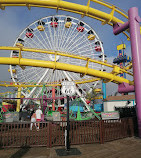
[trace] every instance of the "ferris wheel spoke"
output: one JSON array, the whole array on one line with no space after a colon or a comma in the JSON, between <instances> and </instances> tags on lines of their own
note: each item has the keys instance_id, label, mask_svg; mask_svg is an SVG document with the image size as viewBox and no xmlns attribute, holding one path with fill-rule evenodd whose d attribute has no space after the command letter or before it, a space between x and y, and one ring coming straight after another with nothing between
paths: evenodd
<instances>
[{"instance_id":1,"label":"ferris wheel spoke","mask_svg":"<svg viewBox=\"0 0 141 158\"><path fill-rule=\"evenodd\" d=\"M81 56L84 52L85 55L86 52L90 52L91 50L91 53L95 51L93 49L89 49L87 48L91 46L89 44L85 46L79 47L79 44L75 46L75 50L74 48L68 51L72 52L70 53L75 53L77 51L79 56L79 53Z\"/></svg>"},{"instance_id":2,"label":"ferris wheel spoke","mask_svg":"<svg viewBox=\"0 0 141 158\"><path fill-rule=\"evenodd\" d=\"M50 75L48 81L49 82L51 83L53 80L52 81L53 75L53 69L50 70Z\"/></svg>"},{"instance_id":3,"label":"ferris wheel spoke","mask_svg":"<svg viewBox=\"0 0 141 158\"><path fill-rule=\"evenodd\" d=\"M36 41L34 40L36 39L31 38L31 40L33 43L34 44L38 47L35 48L40 48L41 49L42 48L40 44Z\"/></svg>"},{"instance_id":4,"label":"ferris wheel spoke","mask_svg":"<svg viewBox=\"0 0 141 158\"><path fill-rule=\"evenodd\" d=\"M54 50L58 51L57 50L57 46L56 48L57 43L56 38L56 29L58 28L54 28L53 33L53 40Z\"/></svg>"},{"instance_id":5,"label":"ferris wheel spoke","mask_svg":"<svg viewBox=\"0 0 141 158\"><path fill-rule=\"evenodd\" d=\"M61 83L64 78L62 71L58 71L59 80Z\"/></svg>"},{"instance_id":6,"label":"ferris wheel spoke","mask_svg":"<svg viewBox=\"0 0 141 158\"><path fill-rule=\"evenodd\" d=\"M45 70L44 74L42 76L39 80L36 85L39 85L43 80L47 74L47 72L50 70L48 69L46 70ZM32 96L38 88L36 87L34 87L29 94L24 97L28 98L32 97ZM25 100L24 104L27 103L28 105L29 100ZM26 101L27 101L27 102L26 103Z\"/></svg>"},{"instance_id":7,"label":"ferris wheel spoke","mask_svg":"<svg viewBox=\"0 0 141 158\"><path fill-rule=\"evenodd\" d=\"M65 28L64 23L63 25L61 21L59 24L59 28L60 28L58 32L58 39L59 45L58 43L59 51L62 51L61 46L61 45L63 42L63 40L65 32Z\"/></svg>"},{"instance_id":8,"label":"ferris wheel spoke","mask_svg":"<svg viewBox=\"0 0 141 158\"><path fill-rule=\"evenodd\" d=\"M74 74L72 75L77 76L75 77L79 80L80 79L77 74ZM85 84L89 89L90 87L90 85L86 83Z\"/></svg>"},{"instance_id":9,"label":"ferris wheel spoke","mask_svg":"<svg viewBox=\"0 0 141 158\"><path fill-rule=\"evenodd\" d=\"M26 42L26 39L24 43L26 44L23 44L27 47L35 48L34 47L36 46L29 42L31 40L28 40Z\"/></svg>"},{"instance_id":10,"label":"ferris wheel spoke","mask_svg":"<svg viewBox=\"0 0 141 158\"><path fill-rule=\"evenodd\" d=\"M28 68L24 70L24 73L23 72L22 70L18 65L17 69L19 77L20 76L23 74L27 72L27 74L29 70L30 72L30 69L34 70L36 68L34 67L26 67Z\"/></svg>"},{"instance_id":11,"label":"ferris wheel spoke","mask_svg":"<svg viewBox=\"0 0 141 158\"><path fill-rule=\"evenodd\" d=\"M73 36L73 31L71 31L72 33L69 33L67 37L64 38L67 38L65 42L64 41L64 45L62 45L63 48L65 52L70 53L67 49L68 43L69 43L71 39L70 36L72 35Z\"/></svg>"},{"instance_id":12,"label":"ferris wheel spoke","mask_svg":"<svg viewBox=\"0 0 141 158\"><path fill-rule=\"evenodd\" d=\"M64 24L63 26L63 30L61 36L60 42L60 46L61 50L65 51L62 49L62 47L64 44L66 40L66 38L68 35L69 32L70 34L70 29L71 27L68 28L66 32L66 29ZM73 21L72 20L72 22L73 22Z\"/></svg>"},{"instance_id":13,"label":"ferris wheel spoke","mask_svg":"<svg viewBox=\"0 0 141 158\"><path fill-rule=\"evenodd\" d=\"M68 46L66 46L69 51L73 48L74 44L76 48L76 44L77 46L79 44L79 45L84 42L82 42L83 40L81 39L84 39L86 41L85 39L87 35L87 33L84 33L84 34L76 39L74 35L74 37L70 42L73 41L72 45L69 45L69 42L68 44ZM77 36L79 32L80 33L79 31L77 34ZM78 44L77 44L77 43L78 43Z\"/></svg>"},{"instance_id":14,"label":"ferris wheel spoke","mask_svg":"<svg viewBox=\"0 0 141 158\"><path fill-rule=\"evenodd\" d=\"M35 48L43 48L39 45L42 44L40 45L43 45L41 41L36 35L36 33L34 33L34 37L33 38L29 38L25 37L28 39L27 42L28 44L32 44L30 43L33 42L32 46ZM35 27L37 26L35 25L34 23ZM38 40L38 42L35 41ZM39 32L39 31L38 30L38 32ZM26 40L25 39L25 41L26 41ZM35 46L36 44L36 47ZM40 44L39 44L39 43L40 43Z\"/></svg>"},{"instance_id":15,"label":"ferris wheel spoke","mask_svg":"<svg viewBox=\"0 0 141 158\"><path fill-rule=\"evenodd\" d=\"M47 32L48 31L44 30L44 33L46 37L49 47L49 50L53 50L53 48L49 38L47 34Z\"/></svg>"},{"instance_id":16,"label":"ferris wheel spoke","mask_svg":"<svg viewBox=\"0 0 141 158\"><path fill-rule=\"evenodd\" d=\"M24 42L31 45L31 41L32 43L33 48L40 48L41 48L39 44L32 38L27 38L27 42ZM26 40L25 39L25 41L26 41ZM37 47L35 47L35 46L36 46Z\"/></svg>"},{"instance_id":17,"label":"ferris wheel spoke","mask_svg":"<svg viewBox=\"0 0 141 158\"><path fill-rule=\"evenodd\" d=\"M58 72L59 76L59 80L61 83L64 79L65 81L65 75L64 77L63 71L60 71Z\"/></svg>"},{"instance_id":18,"label":"ferris wheel spoke","mask_svg":"<svg viewBox=\"0 0 141 158\"><path fill-rule=\"evenodd\" d=\"M40 77L39 74L43 74L40 72L38 74L36 70L36 72L33 76L32 74L34 73L30 74L29 81L33 81L37 82Z\"/></svg>"},{"instance_id":19,"label":"ferris wheel spoke","mask_svg":"<svg viewBox=\"0 0 141 158\"><path fill-rule=\"evenodd\" d=\"M58 78L56 74L57 72L58 71L54 70L54 76L53 74L54 79L54 83L57 82L57 78Z\"/></svg>"},{"instance_id":20,"label":"ferris wheel spoke","mask_svg":"<svg viewBox=\"0 0 141 158\"><path fill-rule=\"evenodd\" d=\"M50 50L51 49L47 43L45 39L41 33L42 32L38 30L39 33L42 38L42 39L45 43L47 45L44 45L46 49ZM36 24L35 26L37 27ZM42 26L43 26L43 25L42 24ZM45 31L45 30L44 29L44 31ZM37 37L37 36L36 35L36 37Z\"/></svg>"},{"instance_id":21,"label":"ferris wheel spoke","mask_svg":"<svg viewBox=\"0 0 141 158\"><path fill-rule=\"evenodd\" d=\"M23 52L27 54L25 55L31 57L32 54L32 57L35 56L37 57L38 60L38 57L42 57L46 55L42 53L38 53L32 52L33 53L29 52L25 52L27 51ZM26 42L25 40L25 45L26 47L30 47L34 48L35 46L35 45L29 42ZM38 46L35 47L38 48Z\"/></svg>"},{"instance_id":22,"label":"ferris wheel spoke","mask_svg":"<svg viewBox=\"0 0 141 158\"><path fill-rule=\"evenodd\" d=\"M25 75L25 74L21 72L21 74L19 73L21 75L18 75L18 80L23 82L24 79L25 81L28 80L27 75Z\"/></svg>"},{"instance_id":23,"label":"ferris wheel spoke","mask_svg":"<svg viewBox=\"0 0 141 158\"><path fill-rule=\"evenodd\" d=\"M39 88L37 94L35 96L38 98L41 93L42 89L42 88L43 87ZM43 82L48 82L49 80L49 75L45 78L45 81ZM49 68L48 74L50 73L50 69Z\"/></svg>"},{"instance_id":24,"label":"ferris wheel spoke","mask_svg":"<svg viewBox=\"0 0 141 158\"><path fill-rule=\"evenodd\" d=\"M40 79L40 77L45 70L43 70L39 72L36 71L36 73L33 77L32 75L32 78L29 79L32 80L36 82ZM40 76L40 74L41 74L41 75Z\"/></svg>"},{"instance_id":25,"label":"ferris wheel spoke","mask_svg":"<svg viewBox=\"0 0 141 158\"><path fill-rule=\"evenodd\" d=\"M43 43L39 38L35 35L36 38L38 43L40 44L40 48L47 49L49 48L44 44ZM42 38L42 40L43 40L43 39ZM41 46L42 46L42 47L41 48Z\"/></svg>"},{"instance_id":26,"label":"ferris wheel spoke","mask_svg":"<svg viewBox=\"0 0 141 158\"><path fill-rule=\"evenodd\" d=\"M76 37L78 36L79 39L79 34L82 33L78 31L77 33L74 33L72 37L67 37L70 39L68 43L66 43L68 44L64 46L68 49L68 45L69 47L69 49L75 42L76 39L77 41ZM71 44L72 41L72 45ZM74 30L75 32L75 29Z\"/></svg>"},{"instance_id":27,"label":"ferris wheel spoke","mask_svg":"<svg viewBox=\"0 0 141 158\"><path fill-rule=\"evenodd\" d=\"M37 71L35 67L33 70L29 70L25 72L28 72L26 74L24 73L22 77L28 77L29 82L30 81L34 81L34 78L32 76L32 80L30 77L31 75L36 73ZM44 71L43 69L42 71ZM20 77L19 78L20 80ZM36 79L37 79L37 78L36 77Z\"/></svg>"},{"instance_id":28,"label":"ferris wheel spoke","mask_svg":"<svg viewBox=\"0 0 141 158\"><path fill-rule=\"evenodd\" d=\"M51 40L52 49L55 50L53 38L53 36L50 26L50 24L49 21L47 25L48 27L50 38L51 39L50 42Z\"/></svg>"},{"instance_id":29,"label":"ferris wheel spoke","mask_svg":"<svg viewBox=\"0 0 141 158\"><path fill-rule=\"evenodd\" d=\"M24 58L35 59L39 59L44 60L42 59L46 60L45 59L47 60L48 59L46 54L39 53L31 52L33 53L29 52L25 52L25 50L22 54L23 59Z\"/></svg>"},{"instance_id":30,"label":"ferris wheel spoke","mask_svg":"<svg viewBox=\"0 0 141 158\"><path fill-rule=\"evenodd\" d=\"M24 51L23 56L23 57L26 56L26 59L28 57L36 59L48 59L48 56L47 55L42 53L28 52ZM30 44L30 45L33 49L33 45ZM28 45L27 46L28 48ZM26 55L25 56L25 54L26 54Z\"/></svg>"},{"instance_id":31,"label":"ferris wheel spoke","mask_svg":"<svg viewBox=\"0 0 141 158\"><path fill-rule=\"evenodd\" d=\"M57 35L58 41L58 51L62 51L61 48L61 43L63 40L63 33L66 33L64 32L65 30L62 25L62 22L59 22L58 28L59 26L58 31L58 37Z\"/></svg>"},{"instance_id":32,"label":"ferris wheel spoke","mask_svg":"<svg viewBox=\"0 0 141 158\"><path fill-rule=\"evenodd\" d=\"M64 50L68 50L66 49L66 45L68 45L69 42L73 36L73 34L74 34L75 30L77 27L75 24L74 27L71 27L72 28L70 32L68 32L68 34L67 34L67 40L65 42L64 45L62 45ZM69 31L69 30L68 31Z\"/></svg>"},{"instance_id":33,"label":"ferris wheel spoke","mask_svg":"<svg viewBox=\"0 0 141 158\"><path fill-rule=\"evenodd\" d=\"M45 35L50 49L48 50L53 50L53 48L49 38L47 34L47 32L45 28L44 33Z\"/></svg>"},{"instance_id":34,"label":"ferris wheel spoke","mask_svg":"<svg viewBox=\"0 0 141 158\"><path fill-rule=\"evenodd\" d=\"M42 90L42 87L37 88L39 89L34 93L35 98L39 98L41 94Z\"/></svg>"},{"instance_id":35,"label":"ferris wheel spoke","mask_svg":"<svg viewBox=\"0 0 141 158\"><path fill-rule=\"evenodd\" d=\"M91 44L86 42L88 42L87 39L83 39L83 40L81 40L81 42L78 43L75 43L75 46L73 48L74 42L71 47L69 47L70 49L69 49L70 53L71 51L76 49L79 50L79 49L84 49L86 47L88 49L88 47L90 47ZM75 42L75 41L74 41ZM85 44L84 44L85 43ZM87 43L87 44L86 43Z\"/></svg>"},{"instance_id":36,"label":"ferris wheel spoke","mask_svg":"<svg viewBox=\"0 0 141 158\"><path fill-rule=\"evenodd\" d=\"M56 70L57 81L59 84L60 80L60 75L58 70Z\"/></svg>"}]
</instances>

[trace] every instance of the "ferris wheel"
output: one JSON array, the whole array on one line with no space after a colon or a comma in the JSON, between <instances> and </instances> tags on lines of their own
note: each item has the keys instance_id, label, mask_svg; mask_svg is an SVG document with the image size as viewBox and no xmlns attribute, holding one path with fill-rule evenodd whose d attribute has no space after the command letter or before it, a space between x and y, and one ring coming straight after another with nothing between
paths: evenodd
<instances>
[{"instance_id":1,"label":"ferris wheel","mask_svg":"<svg viewBox=\"0 0 141 158\"><path fill-rule=\"evenodd\" d=\"M104 50L101 41L95 31L87 24L81 20L75 18L70 16L62 15L51 16L45 17L34 22L25 28L16 40L14 46L21 47L25 47L39 49L45 49L51 51L55 51L78 55L87 57L92 59L104 61L105 59ZM22 66L10 65L10 71L12 79L15 83L20 82L24 82L40 84L53 83L60 83L65 80L69 81L73 81L92 78L91 76L86 75L82 77L81 75L73 72L69 72L60 70L55 70L47 68L34 67L26 66ZM44 60L49 61L53 61L71 64L74 65L85 66L86 62L78 59L65 57L66 56L62 56L51 54L47 54L32 52L33 53L24 51L22 54L22 58L33 59ZM23 88L22 93L25 98L39 98L43 88L35 87L33 88ZM78 84L76 92L78 96L82 97L86 95L86 91L89 91L92 87L97 85L97 82L93 83ZM95 63L89 64L89 68L91 68L103 71L103 67ZM12 51L10 56L16 59L19 55L19 51ZM51 95L51 87L47 87L46 90L49 98ZM62 96L61 92L59 90L56 92L56 96ZM58 99L58 104L61 102ZM61 89L58 86L57 89ZM24 101L28 103L28 100Z\"/></svg>"}]
</instances>

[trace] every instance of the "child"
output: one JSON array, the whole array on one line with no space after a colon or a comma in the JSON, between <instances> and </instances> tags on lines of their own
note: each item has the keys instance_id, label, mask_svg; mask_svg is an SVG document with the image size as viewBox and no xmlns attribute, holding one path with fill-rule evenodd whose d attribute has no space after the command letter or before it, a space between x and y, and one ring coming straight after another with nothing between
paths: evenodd
<instances>
[{"instance_id":1,"label":"child","mask_svg":"<svg viewBox=\"0 0 141 158\"><path fill-rule=\"evenodd\" d=\"M37 127L36 124L36 113L33 113L32 117L31 115L31 119L30 130L32 130L32 127L34 123L35 127Z\"/></svg>"}]
</instances>

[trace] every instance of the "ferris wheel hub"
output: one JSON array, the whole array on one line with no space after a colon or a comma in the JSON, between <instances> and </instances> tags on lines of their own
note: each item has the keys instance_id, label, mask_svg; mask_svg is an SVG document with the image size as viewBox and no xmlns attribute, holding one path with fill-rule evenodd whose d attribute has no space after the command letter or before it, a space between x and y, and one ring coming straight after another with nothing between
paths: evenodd
<instances>
[{"instance_id":1,"label":"ferris wheel hub","mask_svg":"<svg viewBox=\"0 0 141 158\"><path fill-rule=\"evenodd\" d=\"M60 56L56 55L54 55L50 54L49 57L51 61L57 61L55 62L59 61Z\"/></svg>"}]
</instances>

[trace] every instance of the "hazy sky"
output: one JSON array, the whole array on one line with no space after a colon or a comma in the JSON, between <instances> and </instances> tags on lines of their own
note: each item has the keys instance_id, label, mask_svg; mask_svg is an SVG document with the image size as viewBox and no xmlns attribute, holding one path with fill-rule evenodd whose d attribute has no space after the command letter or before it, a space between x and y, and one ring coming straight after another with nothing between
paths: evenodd
<instances>
[{"instance_id":1,"label":"hazy sky","mask_svg":"<svg viewBox=\"0 0 141 158\"><path fill-rule=\"evenodd\" d=\"M17 37L22 31L24 29L30 24L36 20L37 20L43 17L52 15L61 14L69 15L77 18L82 20L92 27L96 32L103 43L103 45L105 53L108 57L108 62L112 62L114 57L117 56L116 46L121 43L124 42L127 46L126 54L130 54L130 41L127 41L125 36L121 34L117 36L113 35L112 31L113 31L112 27L108 25L101 26L101 22L84 16L83 20L80 15L68 12L62 11L58 11L58 14L55 9L39 8L34 8L32 7L30 11L25 7L6 7L5 11L1 10L0 11L0 45L3 46L12 46ZM139 8L139 13L141 17L141 0L106 0L106 2L113 4L127 12L128 12L128 9L135 6ZM11 76L8 72L8 66L2 65L0 65L0 81L9 81L11 80ZM91 5L97 9L99 9L107 12L110 13L110 10L104 8L96 4L92 4L92 2L91 1ZM66 1L82 4L87 4L87 0L68 0ZM7 51L0 51L0 56L3 57L1 56L9 57L11 52ZM108 95L112 93L112 92L109 88L109 86L107 86ZM120 18L120 15L116 17Z\"/></svg>"}]
</instances>

